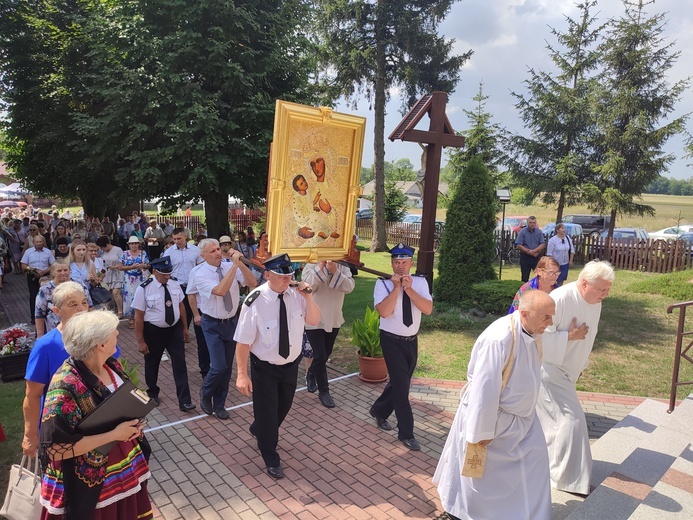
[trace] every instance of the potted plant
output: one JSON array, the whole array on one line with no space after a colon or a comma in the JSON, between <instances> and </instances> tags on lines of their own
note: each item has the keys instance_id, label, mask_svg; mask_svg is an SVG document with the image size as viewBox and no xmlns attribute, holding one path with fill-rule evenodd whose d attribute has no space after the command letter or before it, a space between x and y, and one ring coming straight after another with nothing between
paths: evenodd
<instances>
[{"instance_id":1,"label":"potted plant","mask_svg":"<svg viewBox=\"0 0 693 520\"><path fill-rule=\"evenodd\" d=\"M360 369L359 378L366 382L376 383L384 381L387 377L387 369L383 355L380 340L380 331L379 329L380 317L377 311L367 307L365 313L364 319L355 319L352 325L352 343L358 347L357 355Z\"/></svg>"},{"instance_id":2,"label":"potted plant","mask_svg":"<svg viewBox=\"0 0 693 520\"><path fill-rule=\"evenodd\" d=\"M23 379L26 372L26 366L31 348L33 343L32 338L32 332L27 324L16 324L11 327L0 331L0 381L6 382Z\"/></svg>"}]
</instances>

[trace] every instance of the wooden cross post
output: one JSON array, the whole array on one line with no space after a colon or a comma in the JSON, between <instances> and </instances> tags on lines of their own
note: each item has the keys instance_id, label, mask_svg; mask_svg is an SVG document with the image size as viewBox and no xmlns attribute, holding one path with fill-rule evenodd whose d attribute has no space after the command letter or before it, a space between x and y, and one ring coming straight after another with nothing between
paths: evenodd
<instances>
[{"instance_id":1,"label":"wooden cross post","mask_svg":"<svg viewBox=\"0 0 693 520\"><path fill-rule=\"evenodd\" d=\"M424 185L421 233L417 265L417 274L425 275L428 281L429 286L432 290L434 255L433 250L440 168L442 155L442 148L448 146L459 148L464 146L465 141L464 137L456 135L445 113L447 98L447 92L434 92L421 97L389 137L391 141L398 140L422 143L427 145ZM425 114L429 114L430 122L429 131L415 130L416 126Z\"/></svg>"}]
</instances>

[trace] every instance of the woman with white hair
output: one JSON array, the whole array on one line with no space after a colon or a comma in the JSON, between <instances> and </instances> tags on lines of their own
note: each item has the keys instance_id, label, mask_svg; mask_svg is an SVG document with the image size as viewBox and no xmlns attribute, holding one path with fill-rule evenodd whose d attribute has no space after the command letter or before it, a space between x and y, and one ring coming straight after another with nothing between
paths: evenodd
<instances>
[{"instance_id":1,"label":"woman with white hair","mask_svg":"<svg viewBox=\"0 0 693 520\"><path fill-rule=\"evenodd\" d=\"M65 349L70 356L54 375L46 396L42 415L40 456L44 470L41 489L42 519L114 519L118 520L151 519L153 515L145 481L151 476L147 460L151 451L143 435L144 424L135 419L123 422L110 431L102 434L84 436L77 432L77 424L128 379L120 363L115 359L118 318L110 311L96 311L74 315L62 330ZM106 457L96 448L112 442L117 442Z\"/></svg>"}]
</instances>

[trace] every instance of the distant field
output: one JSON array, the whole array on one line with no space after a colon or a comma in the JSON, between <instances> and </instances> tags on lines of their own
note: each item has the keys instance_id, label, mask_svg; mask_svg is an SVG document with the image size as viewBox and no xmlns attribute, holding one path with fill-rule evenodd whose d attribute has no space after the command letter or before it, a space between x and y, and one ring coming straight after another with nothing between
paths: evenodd
<instances>
[{"instance_id":1,"label":"distant field","mask_svg":"<svg viewBox=\"0 0 693 520\"><path fill-rule=\"evenodd\" d=\"M693 223L693 196L681 196L646 194L639 202L652 206L655 210L655 216L640 217L636 216L629 216L617 217L616 227L643 227L649 231L655 231L678 224L680 218L680 224ZM541 227L556 220L556 208L552 206L544 206L537 204L530 206L507 204L506 209L506 216L513 215L535 215ZM594 213L585 206L571 206L565 208L564 214L590 214ZM446 209L437 209L436 220L445 220ZM412 208L408 212L420 214L422 209ZM500 219L502 215L499 211L498 218Z\"/></svg>"}]
</instances>

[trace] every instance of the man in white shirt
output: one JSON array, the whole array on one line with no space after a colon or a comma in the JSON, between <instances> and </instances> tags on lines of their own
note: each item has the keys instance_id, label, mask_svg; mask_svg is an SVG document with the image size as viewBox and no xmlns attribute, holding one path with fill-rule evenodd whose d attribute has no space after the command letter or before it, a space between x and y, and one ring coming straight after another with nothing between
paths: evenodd
<instances>
[{"instance_id":1,"label":"man in white shirt","mask_svg":"<svg viewBox=\"0 0 693 520\"><path fill-rule=\"evenodd\" d=\"M173 275L178 281L185 294L188 295L188 289L189 275L192 269L197 265L204 261L197 246L188 243L185 231L181 228L177 228L173 230L172 237L174 241L174 245L166 250L166 254L170 257L173 268ZM208 350L201 327L196 323L194 323L194 329L197 343L198 361L199 370L203 380L209 371L210 361ZM186 315L186 323L189 325L193 320L193 313L188 298L184 298L184 304Z\"/></svg>"},{"instance_id":2,"label":"man in white shirt","mask_svg":"<svg viewBox=\"0 0 693 520\"><path fill-rule=\"evenodd\" d=\"M164 230L160 227L158 225L156 221L152 219L150 222L150 227L147 228L144 234L144 238L148 248L148 253L150 260L155 260L160 256L165 236Z\"/></svg>"},{"instance_id":3,"label":"man in white shirt","mask_svg":"<svg viewBox=\"0 0 693 520\"><path fill-rule=\"evenodd\" d=\"M306 381L308 392L318 391L319 402L329 409L336 406L329 392L326 363L332 353L334 344L340 328L344 321L342 310L345 295L352 292L355 285L350 269L331 261L321 261L316 264L312 263L305 264L302 274L302 280L311 285L316 303L320 309L320 321L318 325L306 325L306 333L314 354L313 361L306 373Z\"/></svg>"},{"instance_id":4,"label":"man in white shirt","mask_svg":"<svg viewBox=\"0 0 693 520\"><path fill-rule=\"evenodd\" d=\"M35 306L36 300L40 287L40 279L50 271L51 264L54 263L55 259L51 251L45 248L45 240L41 235L37 235L33 240L34 246L27 249L22 257L21 262L22 270L27 273L27 281L29 292L29 300L31 320L32 324L35 323Z\"/></svg>"},{"instance_id":5,"label":"man in white shirt","mask_svg":"<svg viewBox=\"0 0 693 520\"><path fill-rule=\"evenodd\" d=\"M201 314L201 326L204 333L210 359L210 367L200 391L200 407L208 415L215 414L220 420L226 420L230 417L225 407L231 375L236 343L233 338L237 322L237 314L240 300L239 283L252 289L256 286L256 280L246 265L241 262L242 255L234 251L231 256L232 262L222 262L221 250L217 239L205 239L200 242L200 251L205 261L195 273L195 287L202 299L198 303Z\"/></svg>"},{"instance_id":6,"label":"man in white shirt","mask_svg":"<svg viewBox=\"0 0 693 520\"><path fill-rule=\"evenodd\" d=\"M543 354L540 396L536 407L538 416L544 431L548 448L551 474L551 485L556 489L586 495L590 493L590 481L592 466L592 459L585 415L576 394L576 383L582 372L587 368L597 332L601 313L601 303L608 295L615 276L612 266L608 262L595 260L585 265L576 282L569 283L551 292L550 296L556 303L556 313L552 324L543 335Z\"/></svg>"},{"instance_id":7,"label":"man in white shirt","mask_svg":"<svg viewBox=\"0 0 693 520\"><path fill-rule=\"evenodd\" d=\"M416 367L418 354L418 343L417 336L422 314L429 315L433 309L433 303L426 279L420 276L411 276L410 271L413 265L414 249L399 242L391 251L391 262L394 274L389 280L380 279L376 281L374 292L375 309L380 313L380 339L390 378L382 394L371 407L370 412L380 429L387 431L393 429L387 420L394 410L398 421L398 437L405 447L414 451L420 450L420 446L414 435L414 421L409 396L411 378Z\"/></svg>"},{"instance_id":8,"label":"man in white shirt","mask_svg":"<svg viewBox=\"0 0 693 520\"><path fill-rule=\"evenodd\" d=\"M273 256L263 264L266 269L265 276L268 282L251 293L244 302L234 338L237 342L237 379L236 386L242 394L253 398L254 423L250 426L250 433L255 436L269 476L275 479L283 478L284 474L277 448L279 429L291 407L297 384L298 369L301 357L303 329L306 324L315 326L319 323L320 311L311 293L307 292L309 285L301 281L296 289L289 287L293 273L292 262L287 254ZM248 364L250 358L252 375L248 376ZM234 250L234 255L241 255Z\"/></svg>"}]
</instances>

